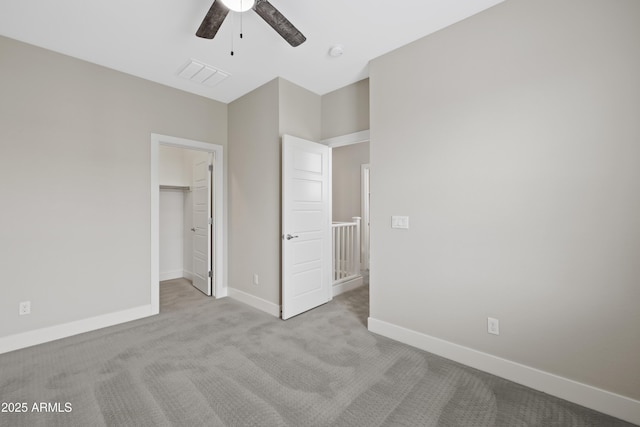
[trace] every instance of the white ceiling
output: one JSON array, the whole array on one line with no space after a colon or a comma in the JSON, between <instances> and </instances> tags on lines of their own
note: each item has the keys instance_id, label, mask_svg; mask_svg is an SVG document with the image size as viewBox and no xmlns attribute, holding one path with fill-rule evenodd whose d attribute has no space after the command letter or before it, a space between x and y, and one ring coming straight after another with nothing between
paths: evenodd
<instances>
[{"instance_id":1,"label":"white ceiling","mask_svg":"<svg viewBox=\"0 0 640 427\"><path fill-rule=\"evenodd\" d=\"M240 14L230 12L214 40L196 38L195 33L213 0L1 0L0 5L0 35L26 42L189 92L227 103L279 76L321 95L367 77L369 60L479 12L504 0L270 0L307 38L306 42L293 49L252 10L242 14L243 39L239 38ZM177 73L192 58L232 75L214 88L180 78ZM336 59L328 55L329 48L336 44L342 44L346 53ZM235 56L229 55L233 39Z\"/></svg>"}]
</instances>

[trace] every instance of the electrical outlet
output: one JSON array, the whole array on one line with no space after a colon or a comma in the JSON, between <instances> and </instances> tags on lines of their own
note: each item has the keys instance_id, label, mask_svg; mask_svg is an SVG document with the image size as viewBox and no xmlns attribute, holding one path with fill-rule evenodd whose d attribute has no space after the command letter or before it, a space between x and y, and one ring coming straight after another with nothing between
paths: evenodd
<instances>
[{"instance_id":1,"label":"electrical outlet","mask_svg":"<svg viewBox=\"0 0 640 427\"><path fill-rule=\"evenodd\" d=\"M19 315L26 315L30 314L31 310L31 305L30 301L19 302Z\"/></svg>"},{"instance_id":2,"label":"electrical outlet","mask_svg":"<svg viewBox=\"0 0 640 427\"><path fill-rule=\"evenodd\" d=\"M487 319L487 323L488 333L490 334L499 335L499 320L495 318L488 317Z\"/></svg>"},{"instance_id":3,"label":"electrical outlet","mask_svg":"<svg viewBox=\"0 0 640 427\"><path fill-rule=\"evenodd\" d=\"M259 286L259 279L258 274L254 273L253 276L253 284L257 286L258 284Z\"/></svg>"}]
</instances>

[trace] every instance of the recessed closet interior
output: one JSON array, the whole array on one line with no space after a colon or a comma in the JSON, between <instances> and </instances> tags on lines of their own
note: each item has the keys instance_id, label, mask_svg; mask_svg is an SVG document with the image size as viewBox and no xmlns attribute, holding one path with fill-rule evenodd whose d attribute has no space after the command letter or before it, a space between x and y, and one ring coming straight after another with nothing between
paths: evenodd
<instances>
[{"instance_id":1,"label":"recessed closet interior","mask_svg":"<svg viewBox=\"0 0 640 427\"><path fill-rule=\"evenodd\" d=\"M210 154L200 151L161 145L159 151L158 175L160 188L159 195L159 277L160 281L182 278L192 280L193 274L193 237L191 231L193 224L192 200L193 172L194 163L207 159Z\"/></svg>"}]
</instances>

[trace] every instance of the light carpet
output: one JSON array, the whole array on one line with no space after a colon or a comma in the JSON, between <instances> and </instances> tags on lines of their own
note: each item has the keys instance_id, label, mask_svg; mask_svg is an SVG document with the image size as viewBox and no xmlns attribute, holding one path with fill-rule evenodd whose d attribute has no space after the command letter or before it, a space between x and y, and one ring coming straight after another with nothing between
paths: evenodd
<instances>
[{"instance_id":1,"label":"light carpet","mask_svg":"<svg viewBox=\"0 0 640 427\"><path fill-rule=\"evenodd\" d=\"M162 283L160 315L5 354L0 356L0 398L2 402L27 403L28 413L0 413L0 426L296 426L582 426L631 426L624 422L376 335L367 331L368 292L366 287L341 295L328 304L286 321L279 320L229 298L220 300L204 297L183 280ZM56 412L31 411L40 401Z\"/></svg>"}]
</instances>

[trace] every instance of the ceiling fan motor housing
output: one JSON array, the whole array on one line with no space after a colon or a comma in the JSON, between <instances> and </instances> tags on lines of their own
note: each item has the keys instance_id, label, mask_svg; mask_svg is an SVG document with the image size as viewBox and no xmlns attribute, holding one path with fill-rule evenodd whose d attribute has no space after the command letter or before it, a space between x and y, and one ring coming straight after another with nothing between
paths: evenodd
<instances>
[{"instance_id":1,"label":"ceiling fan motor housing","mask_svg":"<svg viewBox=\"0 0 640 427\"><path fill-rule=\"evenodd\" d=\"M221 0L224 5L231 10L237 12L243 12L247 11L253 7L255 3L255 0Z\"/></svg>"}]
</instances>

